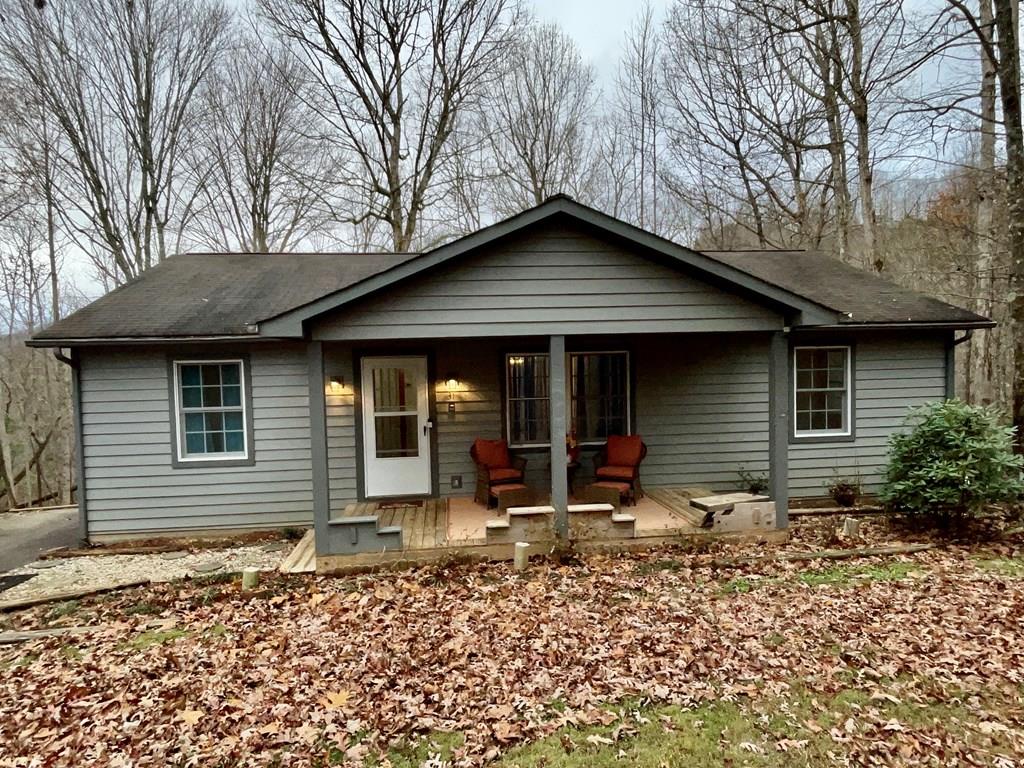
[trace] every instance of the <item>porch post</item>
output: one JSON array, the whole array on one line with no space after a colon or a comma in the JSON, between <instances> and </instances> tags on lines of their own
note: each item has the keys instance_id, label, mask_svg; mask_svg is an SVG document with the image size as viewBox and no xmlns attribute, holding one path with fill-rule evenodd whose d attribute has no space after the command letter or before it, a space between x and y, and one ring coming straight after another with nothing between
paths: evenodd
<instances>
[{"instance_id":1,"label":"porch post","mask_svg":"<svg viewBox=\"0 0 1024 768\"><path fill-rule=\"evenodd\" d=\"M310 341L307 345L307 369L309 400L309 420L311 447L313 512L316 554L327 554L328 526L330 515L330 505L328 476L326 425L325 381L322 342Z\"/></svg>"},{"instance_id":2,"label":"porch post","mask_svg":"<svg viewBox=\"0 0 1024 768\"><path fill-rule=\"evenodd\" d=\"M789 433L789 349L788 338L785 332L777 332L772 335L769 350L769 478L771 495L776 504L778 528L783 529L788 527L788 455Z\"/></svg>"},{"instance_id":3,"label":"porch post","mask_svg":"<svg viewBox=\"0 0 1024 768\"><path fill-rule=\"evenodd\" d=\"M565 337L561 335L551 335L549 342L550 439L551 493L551 504L555 510L555 527L557 536L564 541L568 535L568 502L566 448L567 421L566 406L566 384L567 380L565 346Z\"/></svg>"}]
</instances>

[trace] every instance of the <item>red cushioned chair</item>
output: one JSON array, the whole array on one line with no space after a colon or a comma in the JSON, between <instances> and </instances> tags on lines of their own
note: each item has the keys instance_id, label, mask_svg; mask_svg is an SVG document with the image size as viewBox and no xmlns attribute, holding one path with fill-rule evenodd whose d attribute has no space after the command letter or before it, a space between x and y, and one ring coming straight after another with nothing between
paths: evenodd
<instances>
[{"instance_id":1,"label":"red cushioned chair","mask_svg":"<svg viewBox=\"0 0 1024 768\"><path fill-rule=\"evenodd\" d=\"M609 436L607 443L594 457L595 467L595 486L618 489L627 502L635 504L638 498L643 496L639 473L639 467L647 453L647 448L638 435L618 436Z\"/></svg>"},{"instance_id":2,"label":"red cushioned chair","mask_svg":"<svg viewBox=\"0 0 1024 768\"><path fill-rule=\"evenodd\" d=\"M474 498L476 502L489 506L491 498L495 498L494 489L500 486L523 485L526 462L524 458L513 456L509 451L507 442L503 440L488 440L477 438L469 451L477 469L476 489Z\"/></svg>"}]
</instances>

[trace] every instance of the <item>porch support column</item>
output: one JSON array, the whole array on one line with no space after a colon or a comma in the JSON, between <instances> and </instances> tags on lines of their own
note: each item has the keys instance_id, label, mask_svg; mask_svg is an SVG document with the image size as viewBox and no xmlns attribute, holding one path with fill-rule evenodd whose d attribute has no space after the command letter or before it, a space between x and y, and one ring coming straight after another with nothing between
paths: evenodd
<instances>
[{"instance_id":1,"label":"porch support column","mask_svg":"<svg viewBox=\"0 0 1024 768\"><path fill-rule=\"evenodd\" d=\"M309 395L309 412L312 468L313 513L316 551L318 555L327 553L330 506L328 475L326 425L325 381L322 342L312 341L307 343L307 371Z\"/></svg>"},{"instance_id":2,"label":"porch support column","mask_svg":"<svg viewBox=\"0 0 1024 768\"><path fill-rule=\"evenodd\" d=\"M788 338L785 332L776 332L771 336L769 358L769 478L771 495L776 505L778 528L783 529L788 527L788 455L789 433L789 347Z\"/></svg>"},{"instance_id":3,"label":"porch support column","mask_svg":"<svg viewBox=\"0 0 1024 768\"><path fill-rule=\"evenodd\" d=\"M555 530L559 539L564 540L568 538L568 498L567 481L566 440L568 420L566 410L567 398L566 389L567 375L566 368L565 337L561 335L551 335L549 341L550 440L551 492L551 504L555 510Z\"/></svg>"}]
</instances>

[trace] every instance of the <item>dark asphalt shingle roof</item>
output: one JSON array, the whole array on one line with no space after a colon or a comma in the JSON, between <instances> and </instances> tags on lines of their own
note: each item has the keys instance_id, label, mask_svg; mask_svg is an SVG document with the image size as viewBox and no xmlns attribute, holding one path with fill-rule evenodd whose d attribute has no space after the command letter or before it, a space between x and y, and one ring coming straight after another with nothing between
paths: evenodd
<instances>
[{"instance_id":1,"label":"dark asphalt shingle roof","mask_svg":"<svg viewBox=\"0 0 1024 768\"><path fill-rule=\"evenodd\" d=\"M417 257L413 254L292 253L288 254L188 254L173 257L33 337L38 342L103 339L215 337L254 334L254 324L300 307ZM842 322L850 324L937 323L970 325L987 323L985 318L925 295L899 287L885 279L857 269L816 252L790 251L711 251L705 255L777 287L849 316Z\"/></svg>"},{"instance_id":2,"label":"dark asphalt shingle roof","mask_svg":"<svg viewBox=\"0 0 1024 768\"><path fill-rule=\"evenodd\" d=\"M413 258L415 254L388 254L291 253L287 254L184 254L171 258L36 335L36 340L212 336L252 334L251 324L295 308L356 283Z\"/></svg>"},{"instance_id":3,"label":"dark asphalt shingle roof","mask_svg":"<svg viewBox=\"0 0 1024 768\"><path fill-rule=\"evenodd\" d=\"M842 320L847 324L946 323L953 324L987 324L987 319L970 311L941 301L925 294L903 288L882 277L854 267L816 251L703 251L707 255L775 286L789 291L848 316Z\"/></svg>"}]
</instances>

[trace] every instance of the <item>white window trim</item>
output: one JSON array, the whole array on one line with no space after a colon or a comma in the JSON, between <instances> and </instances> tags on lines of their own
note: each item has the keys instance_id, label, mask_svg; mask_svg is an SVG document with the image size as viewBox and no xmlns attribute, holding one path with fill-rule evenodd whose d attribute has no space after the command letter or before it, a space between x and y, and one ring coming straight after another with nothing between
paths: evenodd
<instances>
[{"instance_id":1,"label":"white window trim","mask_svg":"<svg viewBox=\"0 0 1024 768\"><path fill-rule=\"evenodd\" d=\"M848 437L852 435L852 405L853 398L852 375L852 347L848 345L804 345L794 347L792 355L792 414L793 434L795 439L821 437ZM797 362L797 352L806 350L843 350L845 354L845 397L844 428L840 430L800 430L797 425L797 396L798 392L797 377L798 373Z\"/></svg>"},{"instance_id":2,"label":"white window trim","mask_svg":"<svg viewBox=\"0 0 1024 768\"><path fill-rule=\"evenodd\" d=\"M572 407L571 356L610 354L624 354L626 358L626 435L632 434L631 407L632 400L631 383L631 367L632 363L630 351L622 349L600 349L596 350L578 350L566 353L566 370L569 379L566 383L566 415L571 429ZM510 448L549 448L550 441L526 443L512 443L511 438L512 431L510 402L509 359L515 357L538 356L549 357L549 352L511 352L505 354L505 390L504 394L505 426ZM605 445L606 440L579 441L580 447L593 447Z\"/></svg>"},{"instance_id":3,"label":"white window trim","mask_svg":"<svg viewBox=\"0 0 1024 768\"><path fill-rule=\"evenodd\" d=\"M250 458L250 446L249 442L246 368L244 359L239 358L228 358L224 359L200 359L174 360L172 365L174 376L174 402L176 445L176 461L181 464L247 460ZM185 452L184 427L184 413L181 400L180 367L186 365L221 365L224 364L238 364L240 373L239 378L244 450L240 452L209 453L190 455ZM231 408L213 408L205 410L215 411L234 410Z\"/></svg>"}]
</instances>

